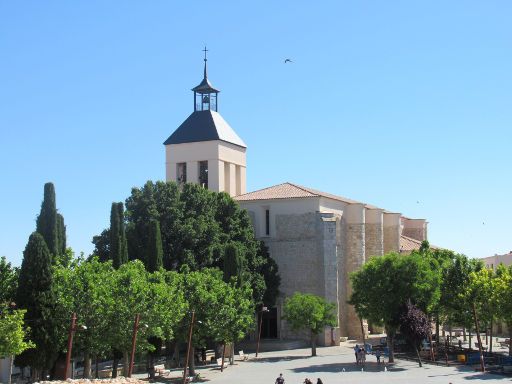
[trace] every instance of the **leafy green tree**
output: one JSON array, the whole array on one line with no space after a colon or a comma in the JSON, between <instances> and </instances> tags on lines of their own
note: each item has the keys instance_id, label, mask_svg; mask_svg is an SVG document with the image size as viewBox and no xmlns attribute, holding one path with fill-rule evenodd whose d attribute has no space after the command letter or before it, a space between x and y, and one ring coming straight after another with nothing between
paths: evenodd
<instances>
[{"instance_id":1,"label":"leafy green tree","mask_svg":"<svg viewBox=\"0 0 512 384\"><path fill-rule=\"evenodd\" d=\"M224 281L229 282L233 276L236 279L239 285L242 283L242 275L244 271L244 267L243 262L236 244L230 243L225 247L224 252L223 265Z\"/></svg>"},{"instance_id":2,"label":"leafy green tree","mask_svg":"<svg viewBox=\"0 0 512 384\"><path fill-rule=\"evenodd\" d=\"M277 267L263 251L259 242L254 237L252 225L248 214L227 194L213 192L194 184L186 184L180 187L174 182L154 182L148 181L142 188L133 188L130 196L126 201L127 234L130 257L143 260L147 266L146 253L150 239L149 223L156 219L160 224L162 243L164 268L168 270L179 270L184 264L192 270L214 267L224 269L225 244L231 244L237 248L243 266L242 275L252 288L255 302L261 303L266 292L268 296L277 292L277 287L267 287L267 283L278 283ZM270 297L269 301L274 301L276 297Z\"/></svg>"},{"instance_id":3,"label":"leafy green tree","mask_svg":"<svg viewBox=\"0 0 512 384\"><path fill-rule=\"evenodd\" d=\"M157 220L151 220L149 227L149 238L146 261L146 267L149 272L153 272L163 267L163 252L160 225Z\"/></svg>"},{"instance_id":4,"label":"leafy green tree","mask_svg":"<svg viewBox=\"0 0 512 384\"><path fill-rule=\"evenodd\" d=\"M413 253L407 256L390 253L378 258L371 258L361 269L350 276L353 290L349 303L354 305L356 313L362 318L369 320L372 324L385 326L388 337L388 344L390 352L390 362L394 361L393 347L395 335L400 323L399 318L402 308L409 300L423 311L429 313L437 304L440 294L440 275L436 263L420 253Z\"/></svg>"},{"instance_id":5,"label":"leafy green tree","mask_svg":"<svg viewBox=\"0 0 512 384\"><path fill-rule=\"evenodd\" d=\"M310 337L312 352L312 356L316 356L316 337L324 330L326 326L336 326L336 317L334 304L326 302L324 298L310 294L305 294L297 292L293 296L286 299L284 306L284 318L293 330L306 330L310 332Z\"/></svg>"},{"instance_id":6,"label":"leafy green tree","mask_svg":"<svg viewBox=\"0 0 512 384\"><path fill-rule=\"evenodd\" d=\"M471 272L469 276L469 282L465 289L465 291L461 293L460 299L467 303L471 306L476 333L479 345L480 358L482 371L485 371L482 348L482 343L480 337L480 324L489 320L493 314L493 297L495 293L493 288L493 271L489 269L482 269L475 272Z\"/></svg>"},{"instance_id":7,"label":"leafy green tree","mask_svg":"<svg viewBox=\"0 0 512 384\"><path fill-rule=\"evenodd\" d=\"M195 319L192 343L190 350L193 354L194 347L205 345L206 341L213 337L219 342L224 343L239 340L247 331L249 326L253 323L254 305L251 297L252 293L250 287L246 284L240 287L224 282L222 272L216 269L204 269L200 271L191 271L185 265L182 269L184 294L187 300L189 311L183 322L181 339L185 340L188 327L191 321L191 311L195 312ZM191 355L189 359L189 367L191 376L195 374L194 360Z\"/></svg>"},{"instance_id":8,"label":"leafy green tree","mask_svg":"<svg viewBox=\"0 0 512 384\"><path fill-rule=\"evenodd\" d=\"M506 267L501 264L497 267L494 294L497 300L498 318L504 321L507 326L509 334L509 340L512 340L512 270L512 266ZM512 356L512 343L509 343L509 356Z\"/></svg>"},{"instance_id":9,"label":"leafy green tree","mask_svg":"<svg viewBox=\"0 0 512 384\"><path fill-rule=\"evenodd\" d=\"M400 331L406 338L414 349L416 353L420 367L422 367L421 357L419 352L422 341L427 339L431 331L431 326L430 321L426 314L409 301L403 309L399 319L400 325Z\"/></svg>"},{"instance_id":10,"label":"leafy green tree","mask_svg":"<svg viewBox=\"0 0 512 384\"><path fill-rule=\"evenodd\" d=\"M95 246L95 248L91 256L97 256L101 262L105 262L110 260L110 228L103 230L101 234L93 237L92 242Z\"/></svg>"},{"instance_id":11,"label":"leafy green tree","mask_svg":"<svg viewBox=\"0 0 512 384\"><path fill-rule=\"evenodd\" d=\"M27 350L17 357L16 364L20 366L30 366L34 369L36 376L43 370L51 368L56 358L59 342L56 334L54 317L55 311L55 300L52 290L52 258L44 239L39 233L35 232L30 235L28 243L25 249L21 267L16 298L18 308L26 310L26 316L31 328L29 335L30 339L35 343L36 347Z\"/></svg>"},{"instance_id":12,"label":"leafy green tree","mask_svg":"<svg viewBox=\"0 0 512 384\"><path fill-rule=\"evenodd\" d=\"M147 339L153 336L169 340L173 335L173 330L175 326L182 318L186 308L177 275L166 276L159 272L149 274L140 260L123 264L114 274L114 281L112 289L112 295L114 302L107 317L109 322L109 338L111 345L122 352L125 364L125 376L131 349L131 338L135 316L139 313L141 323L148 326L141 328L137 338L137 350L141 352L151 350L155 347Z\"/></svg>"},{"instance_id":13,"label":"leafy green tree","mask_svg":"<svg viewBox=\"0 0 512 384\"><path fill-rule=\"evenodd\" d=\"M65 333L72 313L76 313L78 325L85 326L81 331L76 333L73 350L76 355L84 355L84 377L90 378L92 357L106 356L111 348L108 337L109 331L108 317L113 312L109 309L115 304L112 296L113 278L113 272L112 264L99 262L96 257L86 262L82 258L74 261L69 268L57 267L54 272L54 280L53 287L62 319L61 327Z\"/></svg>"},{"instance_id":14,"label":"leafy green tree","mask_svg":"<svg viewBox=\"0 0 512 384\"><path fill-rule=\"evenodd\" d=\"M257 273L256 277L261 277L263 281L259 290L264 292L263 296L263 300L257 303L269 307L275 306L277 297L279 296L279 288L281 281L277 264L274 259L272 259L264 242L260 240L258 250L258 256L262 261L255 269ZM255 295L255 297L260 297L259 295Z\"/></svg>"},{"instance_id":15,"label":"leafy green tree","mask_svg":"<svg viewBox=\"0 0 512 384\"><path fill-rule=\"evenodd\" d=\"M16 310L10 311L8 307L0 307L0 359L17 355L29 348L33 348L34 344L31 342L26 340L26 331L29 330L25 328L24 323L25 310ZM12 359L11 361L8 374L9 380L7 384L10 384L10 380L12 369Z\"/></svg>"},{"instance_id":16,"label":"leafy green tree","mask_svg":"<svg viewBox=\"0 0 512 384\"><path fill-rule=\"evenodd\" d=\"M0 306L14 301L17 288L19 269L11 266L11 263L7 262L6 258L3 255L0 259Z\"/></svg>"},{"instance_id":17,"label":"leafy green tree","mask_svg":"<svg viewBox=\"0 0 512 384\"><path fill-rule=\"evenodd\" d=\"M109 233L110 237L109 247L110 255L110 259L113 260L113 266L117 269L121 265L128 261L128 250L126 240L124 218L124 207L122 202L117 203L113 202L111 208L110 225L110 229Z\"/></svg>"}]
</instances>

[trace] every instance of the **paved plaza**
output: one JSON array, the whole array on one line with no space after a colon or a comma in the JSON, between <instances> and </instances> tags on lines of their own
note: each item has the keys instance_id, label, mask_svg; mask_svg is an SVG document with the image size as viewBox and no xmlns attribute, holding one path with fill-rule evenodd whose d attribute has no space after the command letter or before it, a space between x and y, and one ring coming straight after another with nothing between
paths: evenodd
<instances>
[{"instance_id":1,"label":"paved plaza","mask_svg":"<svg viewBox=\"0 0 512 384\"><path fill-rule=\"evenodd\" d=\"M216 369L206 368L201 368L197 371L205 381L211 384L274 384L276 377L282 372L285 379L285 384L302 384L307 377L316 383L317 378L321 378L324 384L343 383L362 383L366 384L375 383L383 384L416 383L439 383L448 384L476 382L480 381L502 383L512 382L512 377L486 373L482 374L466 366L447 367L424 364L423 368L419 368L417 362L399 360L394 366L388 366L388 371L384 369L384 365L377 366L374 356L368 356L364 371L354 363L354 353L350 344L345 344L339 347L317 348L317 357L310 357L310 349L302 349L261 353L257 359L251 353L249 361L236 361L235 366L229 366L222 372Z\"/></svg>"}]
</instances>

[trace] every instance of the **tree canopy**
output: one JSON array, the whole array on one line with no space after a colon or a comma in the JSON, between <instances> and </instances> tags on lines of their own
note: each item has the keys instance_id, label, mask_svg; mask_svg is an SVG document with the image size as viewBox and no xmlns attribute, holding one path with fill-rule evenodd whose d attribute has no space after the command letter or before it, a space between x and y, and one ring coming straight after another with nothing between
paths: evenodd
<instances>
[{"instance_id":1,"label":"tree canopy","mask_svg":"<svg viewBox=\"0 0 512 384\"><path fill-rule=\"evenodd\" d=\"M11 266L11 263L7 262L6 258L3 255L0 259L0 305L7 304L14 301L17 288L18 280L19 269Z\"/></svg>"},{"instance_id":2,"label":"tree canopy","mask_svg":"<svg viewBox=\"0 0 512 384\"><path fill-rule=\"evenodd\" d=\"M410 255L400 255L392 252L381 257L371 258L361 269L350 276L353 290L349 303L353 305L358 315L362 318L368 319L373 324L385 326L390 346L390 361L393 361L393 338L400 324L399 318L405 304L409 301L428 314L436 306L440 296L441 277L439 271L438 264L433 260L418 252L414 252Z\"/></svg>"},{"instance_id":3,"label":"tree canopy","mask_svg":"<svg viewBox=\"0 0 512 384\"><path fill-rule=\"evenodd\" d=\"M191 271L214 267L224 270L227 266L234 267L232 256L236 257L237 269L236 274L251 286L255 303L260 304L265 300L265 304L272 305L277 297L280 280L275 262L269 257L266 248L254 237L253 230L249 216L228 194L212 192L196 184L187 183L180 186L174 182L155 182L149 181L142 187L132 189L131 194L126 200L125 217L129 260L140 259L149 271L159 267L159 243L161 242L162 265L167 270L179 270L185 264ZM105 254L112 251L112 228L118 228L116 224L93 239L99 258L105 260ZM155 224L158 223L161 240L159 242ZM224 260L226 253L231 260L225 265Z\"/></svg>"},{"instance_id":4,"label":"tree canopy","mask_svg":"<svg viewBox=\"0 0 512 384\"><path fill-rule=\"evenodd\" d=\"M316 356L316 336L324 330L326 326L334 326L337 324L335 310L335 305L326 301L321 297L311 294L307 294L296 292L294 295L286 299L284 306L284 318L293 330L305 330L309 331L312 351L312 356Z\"/></svg>"},{"instance_id":5,"label":"tree canopy","mask_svg":"<svg viewBox=\"0 0 512 384\"><path fill-rule=\"evenodd\" d=\"M26 340L26 332L29 329L24 327L24 317L27 310L16 310L10 311L8 307L0 307L0 359L21 354L23 352L27 349L34 347L33 343Z\"/></svg>"}]
</instances>

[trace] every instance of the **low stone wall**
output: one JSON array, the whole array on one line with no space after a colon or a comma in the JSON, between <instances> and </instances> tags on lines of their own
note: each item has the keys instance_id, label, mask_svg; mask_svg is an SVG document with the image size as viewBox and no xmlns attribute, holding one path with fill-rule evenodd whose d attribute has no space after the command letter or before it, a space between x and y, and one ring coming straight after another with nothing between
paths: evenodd
<instances>
[{"instance_id":1,"label":"low stone wall","mask_svg":"<svg viewBox=\"0 0 512 384\"><path fill-rule=\"evenodd\" d=\"M119 377L114 379L99 379L95 380L83 379L79 379L75 380L69 379L65 381L42 381L34 384L89 384L100 383L104 384L107 383L124 384L128 383L135 384L146 384L147 382L132 378Z\"/></svg>"}]
</instances>

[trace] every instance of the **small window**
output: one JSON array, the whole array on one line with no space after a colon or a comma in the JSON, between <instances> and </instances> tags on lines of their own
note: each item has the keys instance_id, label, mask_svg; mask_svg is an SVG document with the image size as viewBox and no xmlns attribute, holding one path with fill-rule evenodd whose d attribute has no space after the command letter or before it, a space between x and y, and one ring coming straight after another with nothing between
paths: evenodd
<instances>
[{"instance_id":1,"label":"small window","mask_svg":"<svg viewBox=\"0 0 512 384\"><path fill-rule=\"evenodd\" d=\"M187 164L185 163L178 163L177 166L177 182L181 184L187 182L187 167L186 169Z\"/></svg>"},{"instance_id":2,"label":"small window","mask_svg":"<svg viewBox=\"0 0 512 384\"><path fill-rule=\"evenodd\" d=\"M199 184L205 188L208 188L208 161L200 161L199 164Z\"/></svg>"},{"instance_id":3,"label":"small window","mask_svg":"<svg viewBox=\"0 0 512 384\"><path fill-rule=\"evenodd\" d=\"M267 209L265 211L265 232L266 236L270 236L270 211L271 210Z\"/></svg>"}]
</instances>

